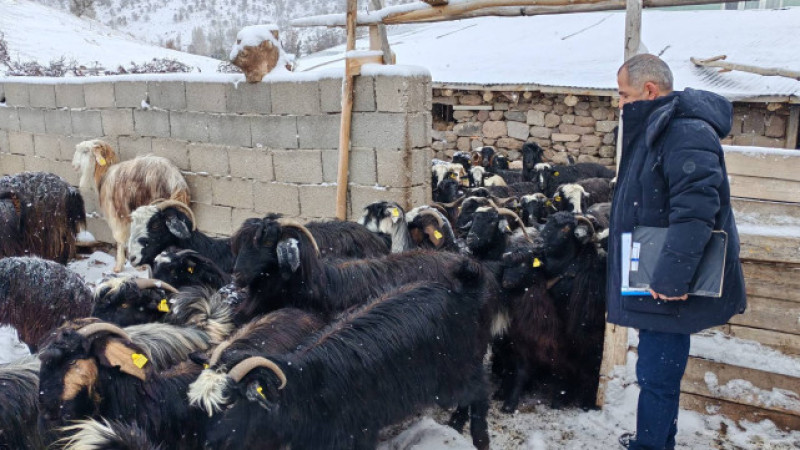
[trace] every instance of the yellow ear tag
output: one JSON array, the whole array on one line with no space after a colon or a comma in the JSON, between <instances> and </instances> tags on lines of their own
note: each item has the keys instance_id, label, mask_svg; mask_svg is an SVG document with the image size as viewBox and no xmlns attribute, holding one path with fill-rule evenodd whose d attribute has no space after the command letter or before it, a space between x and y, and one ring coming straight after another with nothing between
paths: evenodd
<instances>
[{"instance_id":1,"label":"yellow ear tag","mask_svg":"<svg viewBox=\"0 0 800 450\"><path fill-rule=\"evenodd\" d=\"M448 176L453 179L458 179L458 176L454 173L452 173Z\"/></svg>"},{"instance_id":2,"label":"yellow ear tag","mask_svg":"<svg viewBox=\"0 0 800 450\"><path fill-rule=\"evenodd\" d=\"M208 369L210 367L209 364L203 364L203 368L206 369Z\"/></svg>"},{"instance_id":3,"label":"yellow ear tag","mask_svg":"<svg viewBox=\"0 0 800 450\"><path fill-rule=\"evenodd\" d=\"M391 212L392 217L399 217L399 210L397 208L393 208L392 207Z\"/></svg>"},{"instance_id":4,"label":"yellow ear tag","mask_svg":"<svg viewBox=\"0 0 800 450\"><path fill-rule=\"evenodd\" d=\"M161 312L168 313L170 312L169 306L167 302L167 299L162 299L159 304L157 308L157 310Z\"/></svg>"},{"instance_id":5,"label":"yellow ear tag","mask_svg":"<svg viewBox=\"0 0 800 450\"><path fill-rule=\"evenodd\" d=\"M555 173L554 171L554 176L557 176L555 177L559 176L559 172L557 170Z\"/></svg>"},{"instance_id":6,"label":"yellow ear tag","mask_svg":"<svg viewBox=\"0 0 800 450\"><path fill-rule=\"evenodd\" d=\"M108 163L107 162L105 158L101 156L100 158L99 156L98 163L101 165L99 166L104 166Z\"/></svg>"},{"instance_id":7,"label":"yellow ear tag","mask_svg":"<svg viewBox=\"0 0 800 450\"><path fill-rule=\"evenodd\" d=\"M437 230L435 230L434 233L434 237L437 239L441 239L443 237L442 233Z\"/></svg>"},{"instance_id":8,"label":"yellow ear tag","mask_svg":"<svg viewBox=\"0 0 800 450\"><path fill-rule=\"evenodd\" d=\"M554 201L558 202L562 201L561 197L560 196L556 196L555 198L554 196Z\"/></svg>"},{"instance_id":9,"label":"yellow ear tag","mask_svg":"<svg viewBox=\"0 0 800 450\"><path fill-rule=\"evenodd\" d=\"M539 258L534 258L533 263L533 267L536 268L540 267L542 264Z\"/></svg>"},{"instance_id":10,"label":"yellow ear tag","mask_svg":"<svg viewBox=\"0 0 800 450\"><path fill-rule=\"evenodd\" d=\"M256 390L257 390L258 394L262 396L262 398L266 398L264 394L263 393L263 388L260 386L258 386Z\"/></svg>"},{"instance_id":11,"label":"yellow ear tag","mask_svg":"<svg viewBox=\"0 0 800 450\"><path fill-rule=\"evenodd\" d=\"M141 369L142 368L148 363L148 358L144 355L135 353L131 355L133 363L135 366Z\"/></svg>"},{"instance_id":12,"label":"yellow ear tag","mask_svg":"<svg viewBox=\"0 0 800 450\"><path fill-rule=\"evenodd\" d=\"M194 270L194 268L192 267L188 267L187 270L190 274L193 274Z\"/></svg>"},{"instance_id":13,"label":"yellow ear tag","mask_svg":"<svg viewBox=\"0 0 800 450\"><path fill-rule=\"evenodd\" d=\"M548 201L547 200L545 204L547 207L551 207L552 206L552 202L549 200Z\"/></svg>"}]
</instances>

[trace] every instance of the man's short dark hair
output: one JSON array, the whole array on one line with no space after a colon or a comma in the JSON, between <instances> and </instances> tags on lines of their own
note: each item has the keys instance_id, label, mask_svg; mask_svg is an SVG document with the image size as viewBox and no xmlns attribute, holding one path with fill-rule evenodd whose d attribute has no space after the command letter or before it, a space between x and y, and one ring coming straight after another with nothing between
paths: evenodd
<instances>
[{"instance_id":1,"label":"man's short dark hair","mask_svg":"<svg viewBox=\"0 0 800 450\"><path fill-rule=\"evenodd\" d=\"M641 87L647 82L654 82L663 92L671 92L673 89L673 75L668 65L661 59L657 56L650 54L638 54L627 60L619 69L618 74L625 70L627 71L628 81L631 86Z\"/></svg>"}]
</instances>

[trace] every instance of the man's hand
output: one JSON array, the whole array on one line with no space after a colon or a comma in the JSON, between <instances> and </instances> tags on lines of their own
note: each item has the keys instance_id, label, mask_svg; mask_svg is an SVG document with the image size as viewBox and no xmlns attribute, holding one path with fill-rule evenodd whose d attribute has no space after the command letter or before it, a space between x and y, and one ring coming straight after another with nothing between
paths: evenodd
<instances>
[{"instance_id":1,"label":"man's hand","mask_svg":"<svg viewBox=\"0 0 800 450\"><path fill-rule=\"evenodd\" d=\"M677 297L669 297L663 294L656 293L656 292L651 289L649 289L649 291L652 297L657 300L672 301L684 301L688 299L688 294L684 294L683 296Z\"/></svg>"}]
</instances>

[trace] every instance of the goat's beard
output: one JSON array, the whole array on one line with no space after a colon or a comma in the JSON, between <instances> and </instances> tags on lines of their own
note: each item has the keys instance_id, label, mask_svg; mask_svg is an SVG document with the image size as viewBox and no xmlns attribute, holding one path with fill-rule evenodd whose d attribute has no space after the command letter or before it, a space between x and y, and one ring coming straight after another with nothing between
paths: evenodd
<instances>
[{"instance_id":1,"label":"goat's beard","mask_svg":"<svg viewBox=\"0 0 800 450\"><path fill-rule=\"evenodd\" d=\"M74 155L72 166L80 170L81 174L79 182L79 189L84 190L91 191L96 189L94 178L94 172L95 166L93 158L91 154L81 152Z\"/></svg>"}]
</instances>

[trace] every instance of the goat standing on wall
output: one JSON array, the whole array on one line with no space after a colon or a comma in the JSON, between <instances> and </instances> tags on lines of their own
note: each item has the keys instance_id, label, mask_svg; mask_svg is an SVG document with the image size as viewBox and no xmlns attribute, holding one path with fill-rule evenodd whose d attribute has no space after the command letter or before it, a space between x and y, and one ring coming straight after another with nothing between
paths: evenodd
<instances>
[{"instance_id":1,"label":"goat standing on wall","mask_svg":"<svg viewBox=\"0 0 800 450\"><path fill-rule=\"evenodd\" d=\"M77 145L72 163L73 167L81 172L80 185L81 189L95 189L99 197L99 206L113 234L117 249L114 271L119 272L124 268L126 245L130 232L131 212L140 206L148 204L157 199L168 198L190 205L189 188L179 169L166 158L150 155L141 156L131 160L118 163L118 158L110 145L100 140L83 141Z\"/></svg>"}]
</instances>

